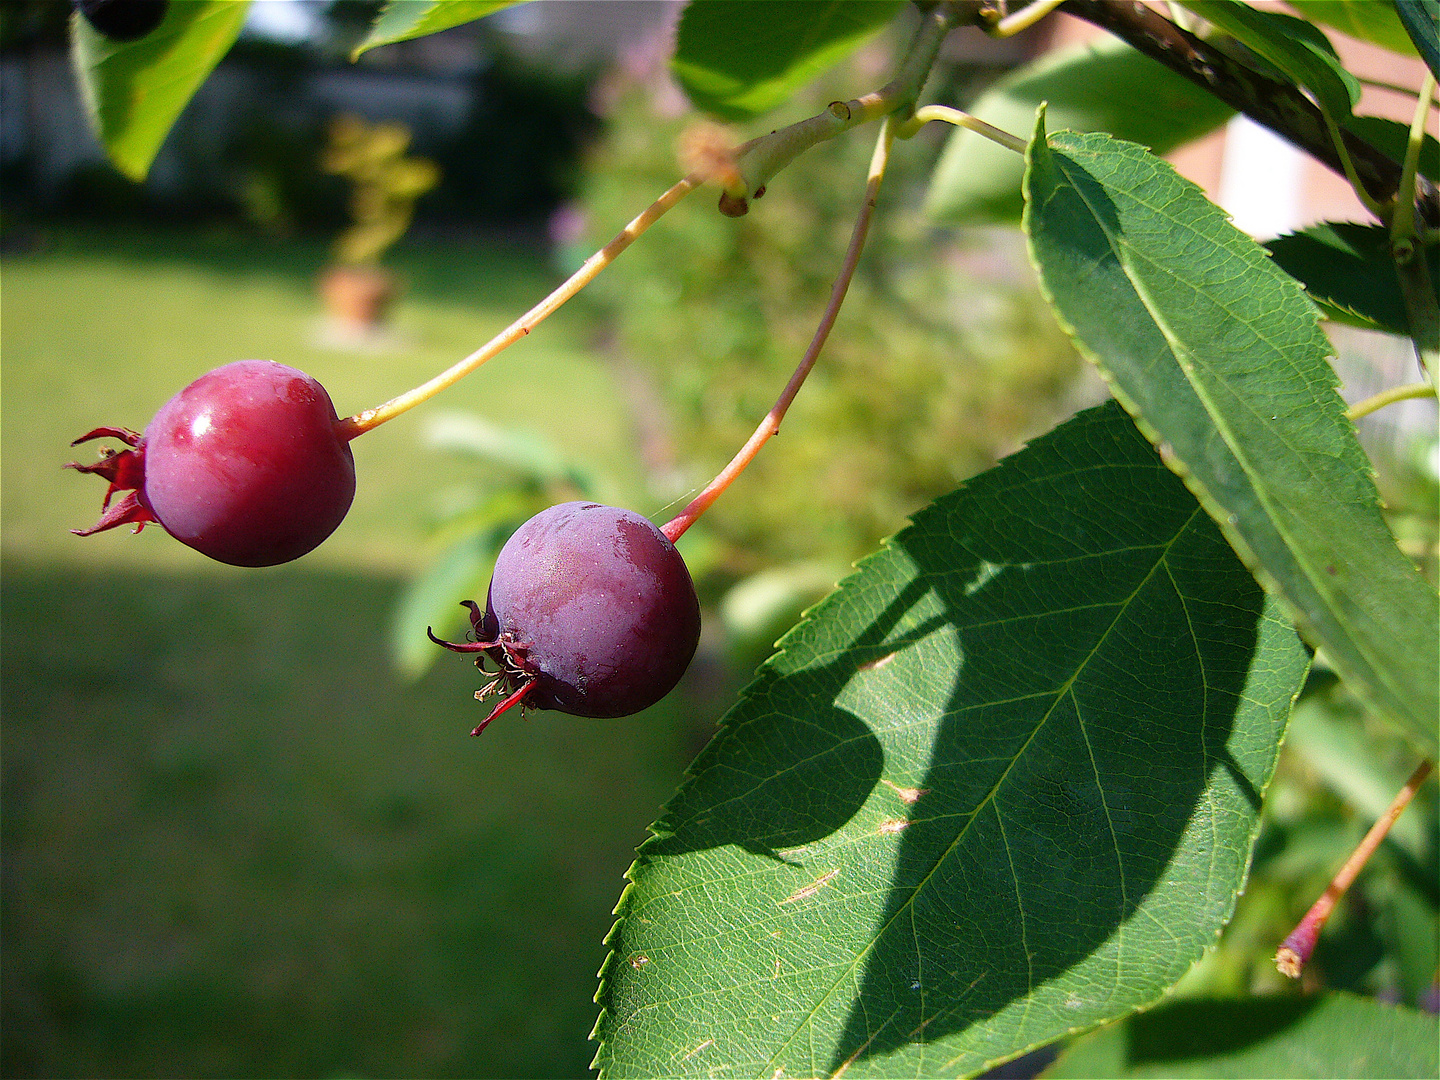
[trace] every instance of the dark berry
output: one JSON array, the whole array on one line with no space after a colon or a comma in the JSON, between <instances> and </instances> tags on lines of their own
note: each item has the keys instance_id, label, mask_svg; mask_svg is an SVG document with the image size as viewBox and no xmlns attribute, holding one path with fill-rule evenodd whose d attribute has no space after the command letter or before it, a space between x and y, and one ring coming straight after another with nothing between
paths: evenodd
<instances>
[{"instance_id":1,"label":"dark berry","mask_svg":"<svg viewBox=\"0 0 1440 1080\"><path fill-rule=\"evenodd\" d=\"M96 31L112 41L129 42L143 38L161 24L168 10L168 0L74 0L74 6Z\"/></svg>"},{"instance_id":2,"label":"dark berry","mask_svg":"<svg viewBox=\"0 0 1440 1080\"><path fill-rule=\"evenodd\" d=\"M472 734L515 704L589 717L618 717L635 713L657 702L675 686L690 663L698 643L701 617L694 587L681 555L657 527L636 513L588 502L571 502L548 508L521 526L499 552L484 611L468 600L475 642L452 643L431 639L453 651L478 653L477 666L488 656L499 670L477 697L498 691L506 696Z\"/></svg>"},{"instance_id":3,"label":"dark berry","mask_svg":"<svg viewBox=\"0 0 1440 1080\"><path fill-rule=\"evenodd\" d=\"M175 395L156 414L142 435L120 428L98 428L75 441L113 436L131 447L121 452L106 451L96 464L70 466L110 480L98 524L77 534L88 535L125 524L156 522L178 540L216 560L240 566L263 566L286 562L309 552L335 530L349 509L356 485L351 447L336 434L337 415L325 388L304 372L272 361L236 361L207 373ZM123 490L130 492L112 504L112 495Z\"/></svg>"}]
</instances>

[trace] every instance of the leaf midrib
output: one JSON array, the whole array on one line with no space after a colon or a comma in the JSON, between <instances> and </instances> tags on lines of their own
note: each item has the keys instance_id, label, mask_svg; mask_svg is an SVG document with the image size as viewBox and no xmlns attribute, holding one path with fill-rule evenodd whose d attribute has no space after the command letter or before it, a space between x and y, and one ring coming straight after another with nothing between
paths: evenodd
<instances>
[{"instance_id":1,"label":"leaf midrib","mask_svg":"<svg viewBox=\"0 0 1440 1080\"><path fill-rule=\"evenodd\" d=\"M1298 541L1304 530L1282 527L1282 522L1299 523L1306 519L1267 484L1258 482L1261 475L1225 417L1224 410L1217 409L1202 383L1189 375L1183 358L1199 355L1181 341L1153 303L1149 291L1122 252L1135 256L1164 274L1170 271L1148 259L1114 234L1066 167L1067 157L1050 147L1058 169L1109 243L1112 256L1162 335L1185 380L1246 477L1249 489L1264 509L1266 518L1282 548L1322 603L1328 619L1366 665L1371 681L1383 685L1392 703L1403 708L1407 697L1404 685L1396 686L1390 665L1377 662L1367 636L1348 632L1338 615L1340 592L1326 587L1326 577L1307 555L1308 548ZM1270 430L1263 416L1213 366L1205 365L1207 371L1264 429ZM1150 212L1197 239L1209 240L1190 226L1124 188L1126 195ZM1289 456L1315 483L1325 483L1312 469L1308 455L1299 454L1272 430L1272 438L1289 451ZM1280 351L1248 322L1240 319L1214 297L1209 299L1231 314L1273 353ZM1297 597L1286 597L1299 621L1309 624L1315 621ZM1189 482L1200 484L1218 504L1214 490L1192 469L1186 468ZM1228 536L1238 533L1237 526L1226 521L1218 522ZM1171 273L1170 277L1198 293L1192 284ZM1273 584L1280 586L1279 579L1260 563ZM1253 547L1250 538L1241 533L1239 539L1248 547ZM1078 159L1087 151L1068 150Z\"/></svg>"},{"instance_id":2,"label":"leaf midrib","mask_svg":"<svg viewBox=\"0 0 1440 1080\"><path fill-rule=\"evenodd\" d=\"M1115 616L1061 687L1054 691L1054 701L989 791L976 805L968 820L895 912L871 937L869 941L843 969L827 990L820 995L789 1037L772 1054L766 1065L774 1067L780 1057L813 1021L822 1004L832 999L842 982L852 977L860 965L903 915L908 912L934 876L961 844L984 809L992 804L1015 767L1063 700L1071 693L1076 682L1113 632L1130 606L1165 564L1171 550L1203 511L1198 505L1161 548L1155 562L1127 596L1117 603ZM1012 867L1012 876L1019 894L1020 884ZM1117 847L1115 853L1118 862L1123 858ZM884 1028L883 1023L870 1038ZM994 812L999 820L998 806Z\"/></svg>"}]
</instances>

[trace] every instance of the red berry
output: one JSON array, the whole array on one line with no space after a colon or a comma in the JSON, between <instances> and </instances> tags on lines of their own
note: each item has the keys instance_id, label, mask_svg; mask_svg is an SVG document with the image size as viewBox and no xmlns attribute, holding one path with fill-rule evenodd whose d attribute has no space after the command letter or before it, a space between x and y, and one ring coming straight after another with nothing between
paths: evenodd
<instances>
[{"instance_id":1,"label":"red berry","mask_svg":"<svg viewBox=\"0 0 1440 1080\"><path fill-rule=\"evenodd\" d=\"M618 717L635 713L658 701L674 687L692 660L699 639L700 613L694 587L681 555L657 527L637 513L587 502L572 502L551 507L527 521L500 550L484 611L468 600L476 642L436 642L456 652L478 652L477 667L487 655L500 670L478 698L494 690L508 695L472 734L516 703L588 717Z\"/></svg>"},{"instance_id":2,"label":"red berry","mask_svg":"<svg viewBox=\"0 0 1440 1080\"><path fill-rule=\"evenodd\" d=\"M96 464L71 466L110 480L99 523L76 534L87 535L129 523L157 522L176 539L219 561L242 566L263 566L286 562L309 552L333 532L348 511L356 483L350 446L336 435L337 414L323 386L301 371L275 362L250 360L225 365L197 379L162 406L141 435L121 428L98 428L75 442L101 437L117 437L132 449L107 452ZM116 490L134 489L112 505Z\"/></svg>"}]
</instances>

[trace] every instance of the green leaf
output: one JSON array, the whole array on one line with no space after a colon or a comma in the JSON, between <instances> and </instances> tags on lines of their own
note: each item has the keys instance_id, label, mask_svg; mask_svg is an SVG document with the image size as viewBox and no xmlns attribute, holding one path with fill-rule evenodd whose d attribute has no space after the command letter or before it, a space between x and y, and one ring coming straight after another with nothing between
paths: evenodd
<instances>
[{"instance_id":1,"label":"green leaf","mask_svg":"<svg viewBox=\"0 0 1440 1080\"><path fill-rule=\"evenodd\" d=\"M128 43L113 42L100 35L78 14L71 17L72 61L86 109L98 137L115 166L131 180L143 181L169 130L196 91L233 44L245 20L250 0L190 0L170 5L162 24L144 38Z\"/></svg>"},{"instance_id":2,"label":"green leaf","mask_svg":"<svg viewBox=\"0 0 1440 1080\"><path fill-rule=\"evenodd\" d=\"M1358 39L1367 41L1406 55L1418 55L1415 47L1407 34L1394 5L1386 0L1306 0L1299 9L1305 17L1332 27Z\"/></svg>"},{"instance_id":3,"label":"green leaf","mask_svg":"<svg viewBox=\"0 0 1440 1080\"><path fill-rule=\"evenodd\" d=\"M1141 147L1097 134L1044 136L1043 114L1030 148L1025 225L1031 254L1050 302L1083 353L1099 366L1116 394L1196 494L1264 584L1283 599L1297 622L1357 694L1393 720L1429 755L1435 754L1440 688L1436 643L1440 636L1440 607L1435 592L1399 550L1383 519L1371 469L1335 388L1329 345L1300 286L1271 263L1263 248L1233 227L1201 191Z\"/></svg>"},{"instance_id":4,"label":"green leaf","mask_svg":"<svg viewBox=\"0 0 1440 1080\"><path fill-rule=\"evenodd\" d=\"M351 53L352 61L374 47L430 35L455 26L474 21L514 4L518 0L390 0L373 23L367 36Z\"/></svg>"},{"instance_id":5,"label":"green leaf","mask_svg":"<svg viewBox=\"0 0 1440 1080\"><path fill-rule=\"evenodd\" d=\"M1037 108L1047 101L1053 127L1081 131L1105 131L1163 154L1224 124L1234 111L1160 63L1113 37L1053 52L1005 77L984 93L969 109L976 117L1012 134L1029 131ZM1022 183L1025 165L1022 157L966 129L954 130L935 171L925 207L936 218L956 223L1018 223L1023 208Z\"/></svg>"},{"instance_id":6,"label":"green leaf","mask_svg":"<svg viewBox=\"0 0 1440 1080\"><path fill-rule=\"evenodd\" d=\"M1440 28L1431 0L1393 0L1397 14L1411 41L1433 75L1440 81Z\"/></svg>"},{"instance_id":7,"label":"green leaf","mask_svg":"<svg viewBox=\"0 0 1440 1080\"><path fill-rule=\"evenodd\" d=\"M1318 1078L1433 1078L1437 1071L1437 1020L1431 1015L1340 992L1316 997L1254 998L1234 1000L1181 1000L1130 1018L1078 1041L1042 1074L1046 1079L1075 1077Z\"/></svg>"},{"instance_id":8,"label":"green leaf","mask_svg":"<svg viewBox=\"0 0 1440 1080\"><path fill-rule=\"evenodd\" d=\"M537 485L568 484L588 497L595 486L595 481L588 471L565 456L549 439L530 430L496 424L472 413L460 411L440 411L429 417L424 427L424 440L430 448L477 459L486 465L512 473L516 480Z\"/></svg>"},{"instance_id":9,"label":"green leaf","mask_svg":"<svg viewBox=\"0 0 1440 1080\"><path fill-rule=\"evenodd\" d=\"M1318 224L1302 232L1277 238L1266 244L1278 266L1305 286L1308 294L1330 317L1347 324L1409 336L1409 318L1391 254L1388 229L1379 225L1336 222ZM1440 248L1428 248L1432 279L1440 280Z\"/></svg>"},{"instance_id":10,"label":"green leaf","mask_svg":"<svg viewBox=\"0 0 1440 1080\"><path fill-rule=\"evenodd\" d=\"M429 639L426 630L433 627L437 636L449 639L456 629L468 629L468 613L459 605L462 599L476 600L484 606L484 590L500 548L509 532L498 536L489 531L467 534L441 554L425 571L406 588L393 614L391 625L391 656L398 670L408 678L418 678L430 669L442 650Z\"/></svg>"},{"instance_id":11,"label":"green leaf","mask_svg":"<svg viewBox=\"0 0 1440 1080\"><path fill-rule=\"evenodd\" d=\"M1360 97L1360 83L1342 65L1332 45L1318 28L1302 19L1277 12L1259 10L1237 0L1181 0L1185 6L1250 49L1298 85L1312 93L1320 105L1337 124L1342 124Z\"/></svg>"},{"instance_id":12,"label":"green leaf","mask_svg":"<svg viewBox=\"0 0 1440 1080\"><path fill-rule=\"evenodd\" d=\"M697 107L728 121L748 120L784 102L806 83L834 65L888 24L904 5L897 0L788 0L784 3L748 3L737 0L692 0L681 17L672 68L683 89Z\"/></svg>"},{"instance_id":13,"label":"green leaf","mask_svg":"<svg viewBox=\"0 0 1440 1080\"><path fill-rule=\"evenodd\" d=\"M1302 645L1189 493L1114 403L1087 411L920 513L791 632L736 705L641 849L618 907L599 995L597 1064L605 1076L961 1076L1155 1000L1215 941L1241 886L1289 706L1309 663Z\"/></svg>"}]
</instances>

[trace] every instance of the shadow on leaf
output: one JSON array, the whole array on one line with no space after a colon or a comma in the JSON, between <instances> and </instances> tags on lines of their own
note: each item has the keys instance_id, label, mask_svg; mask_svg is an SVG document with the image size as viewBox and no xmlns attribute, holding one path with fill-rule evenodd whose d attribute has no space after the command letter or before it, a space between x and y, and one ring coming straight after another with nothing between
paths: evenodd
<instances>
[{"instance_id":1,"label":"shadow on leaf","mask_svg":"<svg viewBox=\"0 0 1440 1080\"><path fill-rule=\"evenodd\" d=\"M844 826L865 803L884 770L884 750L868 724L834 702L854 674L857 655L890 653L926 635L934 626L921 626L892 641L885 640L902 614L912 607L925 588L918 582L901 593L830 665L809 666L789 674L766 666L745 696L766 702L766 709L724 729L691 766L692 776L654 828L657 835L641 848L642 857L675 855L733 844L750 853L785 861L780 852L822 839Z\"/></svg>"},{"instance_id":2,"label":"shadow on leaf","mask_svg":"<svg viewBox=\"0 0 1440 1080\"><path fill-rule=\"evenodd\" d=\"M935 736L922 796L913 806L860 985L830 1062L830 1071L945 1038L947 1070L974 1072L993 1059L997 1029L1018 1047L1055 1037L1054 1008L1071 1009L1078 1023L1094 1008L1112 1006L1138 949L1125 948L1125 927L1160 885L1186 887L1182 877L1206 872L1176 858L1224 807L1213 803L1217 783L1227 790L1226 800L1256 810L1265 775L1236 761L1228 746L1257 649L1265 597L1211 522L1114 405L1092 413L1090 438L1128 442L1132 465L1098 472L1050 467L1029 477L1014 463L977 482L971 498L928 511L894 541L931 585L964 656ZM1190 899L1213 909L1217 929L1230 898L1196 878ZM1176 936L1167 955L1145 957L1182 972L1199 952ZM1098 985L1076 969L1098 961L1106 973ZM1041 988L1054 981L1051 1008L1032 1009ZM992 513L995 500L1017 507L1011 514ZM1088 484L1106 483L1103 500Z\"/></svg>"}]
</instances>

